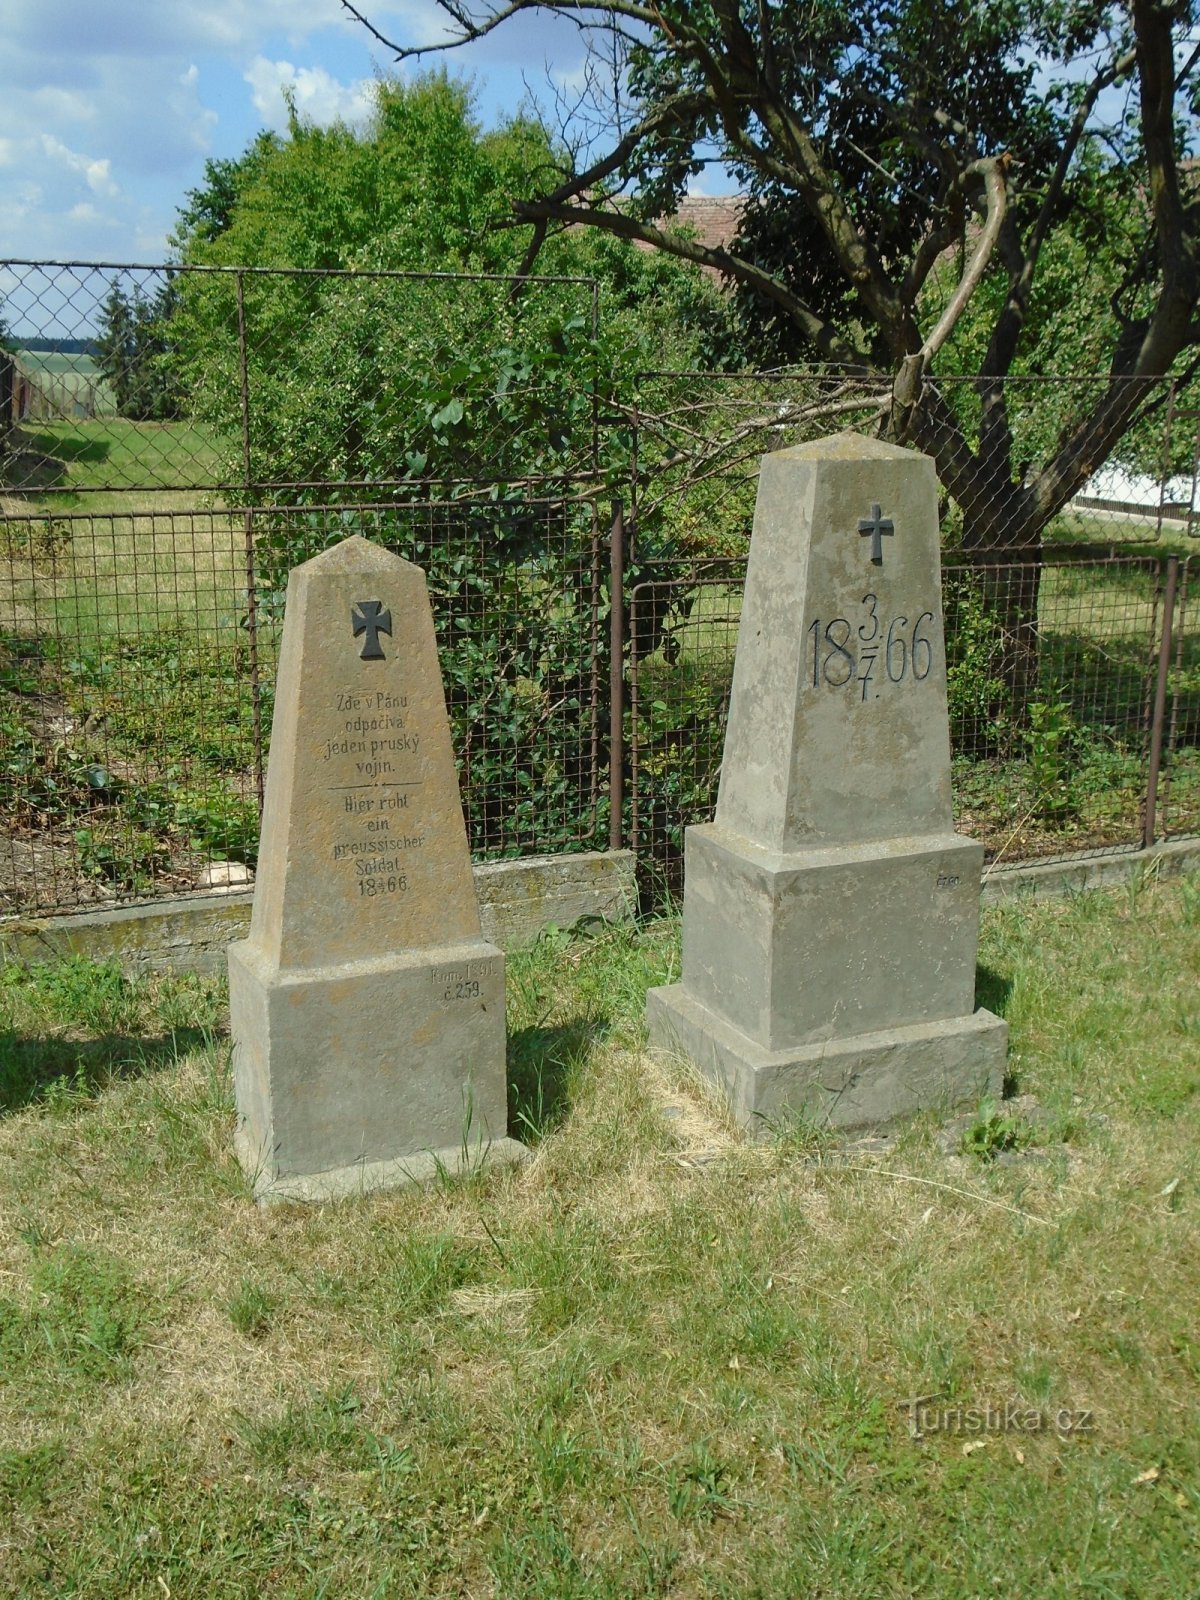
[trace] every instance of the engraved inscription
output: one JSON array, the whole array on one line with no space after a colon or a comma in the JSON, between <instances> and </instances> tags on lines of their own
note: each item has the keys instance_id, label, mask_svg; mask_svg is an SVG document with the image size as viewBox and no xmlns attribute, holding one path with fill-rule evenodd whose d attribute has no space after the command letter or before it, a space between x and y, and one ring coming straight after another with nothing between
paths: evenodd
<instances>
[{"instance_id":1,"label":"engraved inscription","mask_svg":"<svg viewBox=\"0 0 1200 1600\"><path fill-rule=\"evenodd\" d=\"M487 971L477 963L466 963L461 966L449 968L435 968L431 973L432 986L440 991L445 1002L466 1001L482 998L481 982Z\"/></svg>"},{"instance_id":2,"label":"engraved inscription","mask_svg":"<svg viewBox=\"0 0 1200 1600\"><path fill-rule=\"evenodd\" d=\"M933 611L924 611L913 621L903 614L889 619L880 616L877 596L869 592L859 601L865 614L857 624L847 617L815 618L806 629L811 651L811 672L807 675L811 688L859 686L859 703L878 697L885 682L897 685L910 679L919 683L928 678L933 666L933 646L927 632L934 619Z\"/></svg>"},{"instance_id":3,"label":"engraved inscription","mask_svg":"<svg viewBox=\"0 0 1200 1600\"><path fill-rule=\"evenodd\" d=\"M961 880L959 875L955 874L939 874L937 881L937 888L952 888L958 886Z\"/></svg>"},{"instance_id":4,"label":"engraved inscription","mask_svg":"<svg viewBox=\"0 0 1200 1600\"><path fill-rule=\"evenodd\" d=\"M382 632L391 637L392 623L390 610L385 610L380 600L357 601L350 611L354 638L366 635L360 656L362 660L386 659L378 637Z\"/></svg>"},{"instance_id":5,"label":"engraved inscription","mask_svg":"<svg viewBox=\"0 0 1200 1600\"><path fill-rule=\"evenodd\" d=\"M426 836L412 814L419 803L422 781L418 764L423 737L408 726L409 696L393 692L343 689L333 695L334 725L320 741L316 751L330 773L327 787L342 826L329 848L333 862L346 864L345 890L362 904L383 897L404 895L409 890L413 863L426 844Z\"/></svg>"}]
</instances>

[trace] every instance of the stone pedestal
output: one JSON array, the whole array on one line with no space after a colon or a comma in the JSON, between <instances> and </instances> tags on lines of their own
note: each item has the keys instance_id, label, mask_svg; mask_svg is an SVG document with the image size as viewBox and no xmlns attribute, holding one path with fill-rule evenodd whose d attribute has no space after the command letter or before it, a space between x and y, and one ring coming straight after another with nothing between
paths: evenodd
<instances>
[{"instance_id":1,"label":"stone pedestal","mask_svg":"<svg viewBox=\"0 0 1200 1600\"><path fill-rule=\"evenodd\" d=\"M424 575L416 567L356 537L294 570L289 581L257 881L249 937L229 952L230 1003L238 1116L237 1151L260 1200L332 1198L525 1154L506 1134L504 957L481 933Z\"/></svg>"},{"instance_id":2,"label":"stone pedestal","mask_svg":"<svg viewBox=\"0 0 1200 1600\"><path fill-rule=\"evenodd\" d=\"M843 436L765 458L762 469L715 823L686 833L682 981L647 996L651 1043L686 1055L725 1087L740 1120L760 1129L791 1113L845 1128L882 1123L923 1108L947 1108L1001 1091L1007 1025L973 1005L982 848L952 831L935 478L928 459L875 441Z\"/></svg>"}]
</instances>

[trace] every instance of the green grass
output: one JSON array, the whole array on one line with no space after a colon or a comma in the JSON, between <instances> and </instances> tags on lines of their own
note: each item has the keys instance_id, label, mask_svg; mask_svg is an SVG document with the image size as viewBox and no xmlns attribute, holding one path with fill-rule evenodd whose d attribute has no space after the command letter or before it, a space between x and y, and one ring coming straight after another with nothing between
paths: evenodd
<instances>
[{"instance_id":1,"label":"green grass","mask_svg":"<svg viewBox=\"0 0 1200 1600\"><path fill-rule=\"evenodd\" d=\"M130 979L80 963L5 975L0 991L0 1048L9 1113L0 1122L0 1525L5 1594L229 1596L641 1596L1180 1595L1192 1592L1200 1524L1200 1344L1196 1339L1200 882L1146 877L1124 890L985 910L980 995L1008 1014L1017 1087L1041 1101L1044 1122L983 1105L959 1154L942 1154L932 1120L918 1120L886 1155L843 1155L802 1127L747 1145L687 1073L643 1053L644 988L678 975L676 925L555 933L509 961L511 1124L536 1150L528 1168L333 1206L255 1212L231 1155L232 1112L218 988L204 979ZM942 1408L1033 1407L1052 1424L1038 1431L909 1433L906 1396L938 1392Z\"/></svg>"},{"instance_id":2,"label":"green grass","mask_svg":"<svg viewBox=\"0 0 1200 1600\"><path fill-rule=\"evenodd\" d=\"M32 423L21 429L22 447L62 462L65 469L54 489L60 492L42 497L44 509L66 504L78 505L78 497L87 494L89 508L106 511L118 508L122 501L116 497L97 505L94 498L100 491L138 489L147 493L184 487L205 487L219 480L221 458L218 439L208 427L190 422L139 422L113 416L90 420Z\"/></svg>"}]
</instances>

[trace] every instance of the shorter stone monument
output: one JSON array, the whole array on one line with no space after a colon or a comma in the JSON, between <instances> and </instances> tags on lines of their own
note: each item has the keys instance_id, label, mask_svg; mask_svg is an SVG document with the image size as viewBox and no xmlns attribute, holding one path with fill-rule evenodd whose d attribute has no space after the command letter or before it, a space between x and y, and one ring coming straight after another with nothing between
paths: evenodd
<instances>
[{"instance_id":1,"label":"shorter stone monument","mask_svg":"<svg viewBox=\"0 0 1200 1600\"><path fill-rule=\"evenodd\" d=\"M715 822L686 830L682 982L647 995L650 1042L685 1054L727 1089L738 1119L759 1129L790 1112L843 1128L879 1124L923 1108L945 1108L1001 1091L1007 1024L974 1006L982 847L953 833L935 474L929 458L884 443L845 435L769 455L762 463Z\"/></svg>"},{"instance_id":2,"label":"shorter stone monument","mask_svg":"<svg viewBox=\"0 0 1200 1600\"><path fill-rule=\"evenodd\" d=\"M483 940L424 575L416 566L356 536L293 570L288 585L258 869L249 937L228 952L239 1158L261 1199L325 1199L524 1155L524 1147L506 1137L507 1106L504 956Z\"/></svg>"}]
</instances>

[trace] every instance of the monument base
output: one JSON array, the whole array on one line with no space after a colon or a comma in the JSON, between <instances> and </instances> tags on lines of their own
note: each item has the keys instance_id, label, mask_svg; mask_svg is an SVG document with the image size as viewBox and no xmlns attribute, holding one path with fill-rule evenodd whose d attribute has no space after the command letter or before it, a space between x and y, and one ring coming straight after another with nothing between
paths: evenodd
<instances>
[{"instance_id":1,"label":"monument base","mask_svg":"<svg viewBox=\"0 0 1200 1600\"><path fill-rule=\"evenodd\" d=\"M242 1137L240 1128L235 1147L244 1170L254 1179L254 1198L260 1206L289 1203L323 1203L360 1196L373 1191L426 1183L440 1176L457 1176L530 1160L530 1149L508 1136L489 1143L479 1141L463 1146L424 1151L401 1160L354 1164L305 1176L268 1177L256 1148Z\"/></svg>"},{"instance_id":2,"label":"monument base","mask_svg":"<svg viewBox=\"0 0 1200 1600\"><path fill-rule=\"evenodd\" d=\"M821 1125L847 1129L882 1125L923 1110L947 1111L1001 1093L1007 1048L1007 1024L983 1008L968 1016L900 1027L781 1050L765 1049L702 1005L681 983L648 991L646 1013L651 1045L685 1056L726 1091L737 1120L751 1132L764 1133L788 1114L806 1117Z\"/></svg>"},{"instance_id":3,"label":"monument base","mask_svg":"<svg viewBox=\"0 0 1200 1600\"><path fill-rule=\"evenodd\" d=\"M283 971L273 966L251 940L234 945L229 950L230 1007L238 1120L237 1152L259 1199L326 1199L521 1157L524 1148L507 1137L506 1051L503 954L480 939L452 945L406 951L332 967Z\"/></svg>"}]
</instances>

